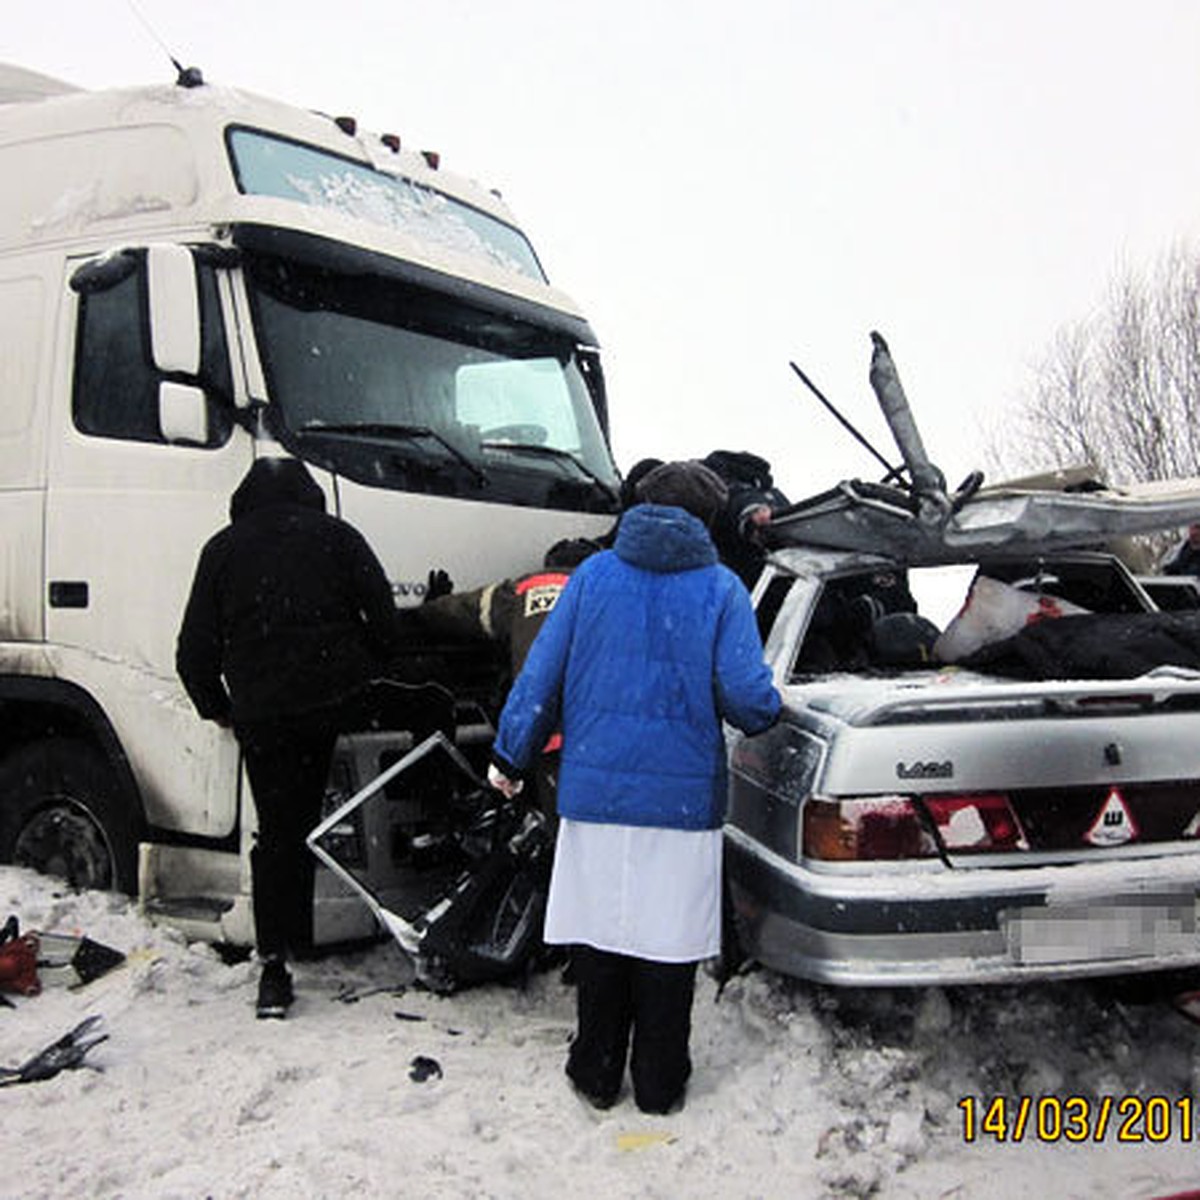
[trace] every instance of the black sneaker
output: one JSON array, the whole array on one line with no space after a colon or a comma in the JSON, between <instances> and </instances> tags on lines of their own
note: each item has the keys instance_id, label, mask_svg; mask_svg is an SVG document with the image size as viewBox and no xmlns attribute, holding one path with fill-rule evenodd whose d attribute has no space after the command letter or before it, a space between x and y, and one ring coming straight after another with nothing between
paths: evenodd
<instances>
[{"instance_id":1,"label":"black sneaker","mask_svg":"<svg viewBox=\"0 0 1200 1200\"><path fill-rule=\"evenodd\" d=\"M282 961L269 961L264 964L258 990L256 1014L259 1019L269 1018L280 1019L284 1018L288 1007L293 1003L294 995L291 977Z\"/></svg>"}]
</instances>

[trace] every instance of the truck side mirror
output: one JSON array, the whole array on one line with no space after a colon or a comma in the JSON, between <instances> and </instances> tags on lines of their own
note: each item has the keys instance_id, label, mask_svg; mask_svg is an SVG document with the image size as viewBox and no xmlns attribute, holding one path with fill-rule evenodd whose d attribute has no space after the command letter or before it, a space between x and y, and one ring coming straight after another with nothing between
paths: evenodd
<instances>
[{"instance_id":1,"label":"truck side mirror","mask_svg":"<svg viewBox=\"0 0 1200 1200\"><path fill-rule=\"evenodd\" d=\"M156 244L147 248L147 282L151 348L155 367L163 373L179 373L195 376L200 372L200 333L199 292L194 261L187 247L168 244Z\"/></svg>"},{"instance_id":2,"label":"truck side mirror","mask_svg":"<svg viewBox=\"0 0 1200 1200\"><path fill-rule=\"evenodd\" d=\"M207 399L203 390L195 386L165 381L159 384L158 407L159 422L162 435L168 443L208 446L210 436Z\"/></svg>"}]
</instances>

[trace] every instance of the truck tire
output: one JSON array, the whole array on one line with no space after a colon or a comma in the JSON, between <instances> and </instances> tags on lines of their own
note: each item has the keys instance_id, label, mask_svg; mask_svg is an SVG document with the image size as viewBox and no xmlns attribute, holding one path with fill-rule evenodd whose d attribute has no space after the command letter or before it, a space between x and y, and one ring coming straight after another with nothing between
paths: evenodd
<instances>
[{"instance_id":1,"label":"truck tire","mask_svg":"<svg viewBox=\"0 0 1200 1200\"><path fill-rule=\"evenodd\" d=\"M140 825L132 803L122 793L117 777L102 754L86 741L64 737L48 737L23 745L0 761L0 860L64 879L72 887L135 893L137 885L137 845Z\"/></svg>"}]
</instances>

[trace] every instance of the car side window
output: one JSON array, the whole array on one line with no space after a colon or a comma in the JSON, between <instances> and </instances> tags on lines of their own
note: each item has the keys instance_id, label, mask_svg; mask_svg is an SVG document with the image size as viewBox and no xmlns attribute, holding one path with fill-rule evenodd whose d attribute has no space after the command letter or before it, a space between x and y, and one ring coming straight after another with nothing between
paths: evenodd
<instances>
[{"instance_id":1,"label":"car side window","mask_svg":"<svg viewBox=\"0 0 1200 1200\"><path fill-rule=\"evenodd\" d=\"M1074 560L1065 557L1018 563L981 563L981 572L1030 593L1057 597L1094 613L1125 613L1142 611L1143 606L1125 573L1114 561L1102 559L1094 560Z\"/></svg>"},{"instance_id":2,"label":"car side window","mask_svg":"<svg viewBox=\"0 0 1200 1200\"><path fill-rule=\"evenodd\" d=\"M859 650L859 632L849 612L848 601L842 589L826 582L815 604L799 651L793 663L791 682L811 675L849 669L861 664Z\"/></svg>"},{"instance_id":3,"label":"car side window","mask_svg":"<svg viewBox=\"0 0 1200 1200\"><path fill-rule=\"evenodd\" d=\"M72 411L75 427L88 436L165 444L158 416L158 385L168 377L155 368L151 356L144 267L110 286L80 295ZM204 265L199 271L201 323L201 380L211 400L228 399L231 389L227 350L213 269ZM209 448L220 446L228 440L232 427L230 404L209 402Z\"/></svg>"},{"instance_id":4,"label":"car side window","mask_svg":"<svg viewBox=\"0 0 1200 1200\"><path fill-rule=\"evenodd\" d=\"M765 645L790 589L796 581L794 576L780 574L773 577L768 583L756 606L755 613L761 642Z\"/></svg>"},{"instance_id":5,"label":"car side window","mask_svg":"<svg viewBox=\"0 0 1200 1200\"><path fill-rule=\"evenodd\" d=\"M794 682L807 676L837 672L860 672L874 669L895 670L922 665L921 643L929 643L939 630L917 615L917 604L909 585L909 572L899 567L879 567L868 572L826 579L817 598L801 645L792 666L791 678Z\"/></svg>"}]
</instances>

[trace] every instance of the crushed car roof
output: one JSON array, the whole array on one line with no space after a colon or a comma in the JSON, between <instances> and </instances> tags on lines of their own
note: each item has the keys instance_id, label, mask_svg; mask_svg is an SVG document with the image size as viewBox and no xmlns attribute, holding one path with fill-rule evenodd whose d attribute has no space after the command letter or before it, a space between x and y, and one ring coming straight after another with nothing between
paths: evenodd
<instances>
[{"instance_id":1,"label":"crushed car roof","mask_svg":"<svg viewBox=\"0 0 1200 1200\"><path fill-rule=\"evenodd\" d=\"M957 504L945 494L917 496L898 487L852 480L776 513L771 526L771 547L816 547L877 555L913 566L949 563L988 553L1019 554L1102 547L1112 537L1178 528L1200 517L1200 477L1084 492L1027 489L1003 486L980 490Z\"/></svg>"},{"instance_id":2,"label":"crushed car roof","mask_svg":"<svg viewBox=\"0 0 1200 1200\"><path fill-rule=\"evenodd\" d=\"M1113 538L1178 528L1200 519L1200 477L1118 487L1103 485L1087 474L1067 469L982 489L983 473L975 471L951 494L941 471L930 461L886 341L873 331L870 382L902 457L903 466L890 468L887 479L898 478L902 483L849 481L774 513L768 535L770 548L813 548L881 556L894 563L915 566L948 564L986 555L1035 555L1070 549L1102 548ZM885 464L884 460L814 387L819 399Z\"/></svg>"}]
</instances>

